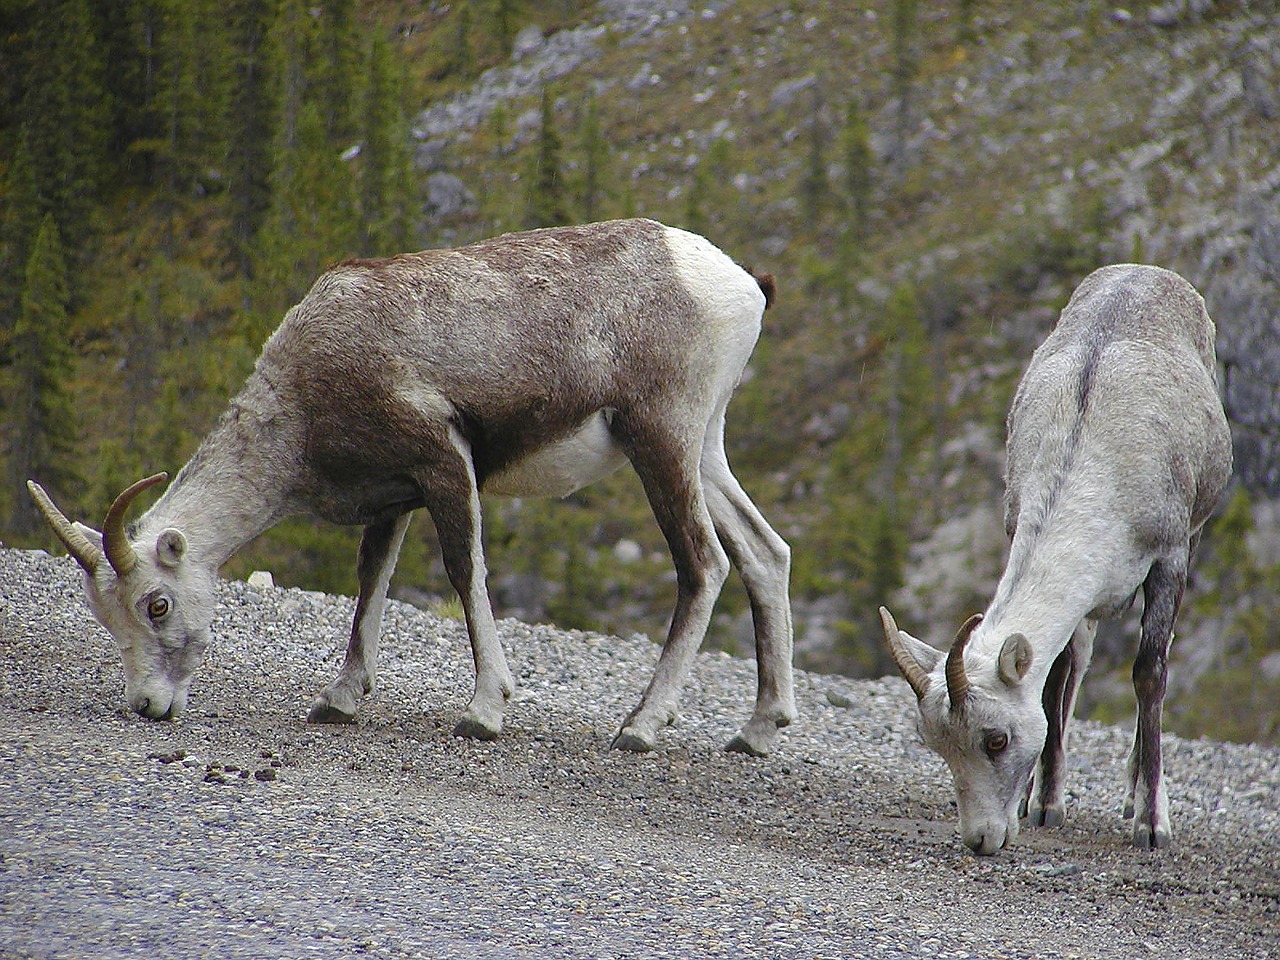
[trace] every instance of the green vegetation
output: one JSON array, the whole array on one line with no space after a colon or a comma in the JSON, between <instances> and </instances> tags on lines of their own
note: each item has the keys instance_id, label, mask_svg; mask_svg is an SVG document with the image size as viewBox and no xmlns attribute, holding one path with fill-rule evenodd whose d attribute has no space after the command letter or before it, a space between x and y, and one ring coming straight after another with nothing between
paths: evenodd
<instances>
[{"instance_id":1,"label":"green vegetation","mask_svg":"<svg viewBox=\"0 0 1280 960\"><path fill-rule=\"evenodd\" d=\"M802 648L802 665L876 674L887 671L874 608L905 583L919 545L945 520L999 499L999 464L981 451L1001 444L1004 413L1023 363L1076 283L1097 264L1170 247L1118 224L1116 194L1133 171L1105 177L1099 166L1151 139L1152 97L1177 85L1143 59L1167 53L1087 0L1030 5L882 0L868 4L742 0L632 36L608 31L579 69L498 104L460 135L429 144L433 169L457 174L477 199L468 211L424 218L425 171L415 168L409 118L508 61L516 34L535 23L545 36L589 21L595 3L474 0L432 6L401 0L0 0L0 430L2 538L10 545L53 545L31 519L21 481L36 475L72 514L96 522L115 493L143 473L180 467L249 370L262 340L329 262L465 241L520 227L639 214L702 232L744 264L777 276L779 296L728 419L729 454L748 491L794 548L793 592L801 616L827 602L834 611ZM662 633L674 594L664 545L634 476L625 471L562 502L495 502L485 518L494 593L505 596L510 576L544 584L532 616L608 631ZM1230 512L1206 533L1186 626L1223 622L1230 652L1213 678L1233 703L1264 703L1276 688L1250 667L1269 654L1280 570L1239 551L1241 519ZM280 583L351 593L357 533L299 520L280 525L231 562L230 576L266 566ZM1209 179L1234 190L1271 163L1276 123L1253 113L1231 123L1232 162ZM450 593L424 517L406 543L397 582L447 604ZM734 583L726 589L709 642L746 651L751 640L735 632L746 594ZM1195 117L1168 156L1187 175L1219 146ZM1171 724L1213 731L1207 685L1170 708ZM1205 199L1156 177L1149 203L1235 203L1235 193ZM948 637L976 600L966 593L926 628ZM1238 735L1276 738L1274 724L1239 722Z\"/></svg>"}]
</instances>

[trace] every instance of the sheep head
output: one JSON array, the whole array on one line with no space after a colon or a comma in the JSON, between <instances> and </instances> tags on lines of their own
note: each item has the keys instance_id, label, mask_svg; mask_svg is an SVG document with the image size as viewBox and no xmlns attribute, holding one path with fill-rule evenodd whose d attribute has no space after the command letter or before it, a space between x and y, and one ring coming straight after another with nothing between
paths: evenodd
<instances>
[{"instance_id":1,"label":"sheep head","mask_svg":"<svg viewBox=\"0 0 1280 960\"><path fill-rule=\"evenodd\" d=\"M1045 744L1048 729L1038 688L1027 680L1034 653L1025 636L1015 633L1005 639L995 660L985 659L972 650L966 659L968 645L983 617L973 616L961 627L948 651L940 651L900 630L888 610L879 608L886 640L898 667L916 695L919 710L918 729L926 744L944 759L954 778L961 838L968 847L980 855L994 854L1018 836L1019 808L1026 795L1028 778Z\"/></svg>"},{"instance_id":2,"label":"sheep head","mask_svg":"<svg viewBox=\"0 0 1280 960\"><path fill-rule=\"evenodd\" d=\"M188 559L186 536L172 526L153 533L137 533L131 537L123 521L132 502L141 492L168 479L163 472L135 483L118 496L107 513L101 533L82 524L69 521L40 486L29 480L28 490L51 528L84 570L87 600L95 617L112 636L124 662L127 701L136 712L152 719L174 719L184 711L190 684L209 644L214 602L214 575Z\"/></svg>"}]
</instances>

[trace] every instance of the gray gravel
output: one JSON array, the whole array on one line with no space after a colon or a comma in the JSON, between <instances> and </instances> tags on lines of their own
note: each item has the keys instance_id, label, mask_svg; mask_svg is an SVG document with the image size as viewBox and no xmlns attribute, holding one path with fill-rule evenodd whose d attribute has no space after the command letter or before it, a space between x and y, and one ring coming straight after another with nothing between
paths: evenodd
<instances>
[{"instance_id":1,"label":"gray gravel","mask_svg":"<svg viewBox=\"0 0 1280 960\"><path fill-rule=\"evenodd\" d=\"M379 686L354 727L310 727L303 722L312 695L337 672L353 607L351 599L227 582L221 588L215 647L193 686L189 716L173 724L136 719L123 703L121 671L108 636L88 619L74 563L40 553L0 550L0 957L716 958L1264 958L1280 954L1280 758L1278 750L1166 737L1176 847L1155 853L1134 852L1119 814L1129 731L1085 722L1074 736L1069 823L1057 831L1025 832L1015 847L990 860L971 857L957 841L947 772L915 739L910 692L898 679L867 682L799 674L800 719L774 757L757 761L721 750L750 710L755 664L712 653L701 655L684 699L685 715L653 755L610 752L607 741L647 680L658 649L642 637L619 639L506 621L499 627L520 686L502 738L492 745L461 741L449 733L471 690L470 660L462 625L392 602L387 617Z\"/></svg>"}]
</instances>

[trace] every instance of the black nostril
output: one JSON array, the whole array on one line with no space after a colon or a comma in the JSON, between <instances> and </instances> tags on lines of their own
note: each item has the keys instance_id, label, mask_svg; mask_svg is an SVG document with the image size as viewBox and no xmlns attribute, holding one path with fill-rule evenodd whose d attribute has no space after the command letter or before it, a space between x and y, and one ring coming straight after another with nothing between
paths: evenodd
<instances>
[{"instance_id":1,"label":"black nostril","mask_svg":"<svg viewBox=\"0 0 1280 960\"><path fill-rule=\"evenodd\" d=\"M147 712L150 706L150 700L145 698L135 704L134 710L141 715L146 715Z\"/></svg>"}]
</instances>

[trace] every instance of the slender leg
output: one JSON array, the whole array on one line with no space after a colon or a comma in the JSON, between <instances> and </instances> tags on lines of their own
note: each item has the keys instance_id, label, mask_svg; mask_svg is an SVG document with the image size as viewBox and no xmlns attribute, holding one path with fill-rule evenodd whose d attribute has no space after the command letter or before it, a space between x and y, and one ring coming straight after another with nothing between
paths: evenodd
<instances>
[{"instance_id":1,"label":"slender leg","mask_svg":"<svg viewBox=\"0 0 1280 960\"><path fill-rule=\"evenodd\" d=\"M1059 826L1065 821L1065 782L1068 730L1079 688L1090 663L1098 621L1086 619L1079 624L1067 646L1050 669L1043 695L1043 704L1048 724L1048 732L1045 745L1034 773L1030 791L1027 815L1031 826Z\"/></svg>"},{"instance_id":2,"label":"slender leg","mask_svg":"<svg viewBox=\"0 0 1280 960\"><path fill-rule=\"evenodd\" d=\"M436 527L446 572L462 603L471 643L476 673L476 684L473 697L454 730L455 735L485 740L495 739L501 731L506 703L514 691L514 680L497 636L496 626L486 586L487 569L483 552L480 502L469 446L460 433L450 426L446 453L422 479L423 495Z\"/></svg>"},{"instance_id":3,"label":"slender leg","mask_svg":"<svg viewBox=\"0 0 1280 960\"><path fill-rule=\"evenodd\" d=\"M710 620L712 610L729 569L729 559L717 537L704 498L699 466L702 441L701 433L692 441L618 417L613 426L642 482L654 514L671 550L677 575L677 599L671 625L652 678L638 704L625 719L612 743L613 747L641 752L654 749L659 729L676 721L679 698ZM688 422L687 418L667 417L665 423Z\"/></svg>"},{"instance_id":4,"label":"slender leg","mask_svg":"<svg viewBox=\"0 0 1280 960\"><path fill-rule=\"evenodd\" d=\"M791 548L767 523L731 472L723 446L723 411L713 421L707 435L701 467L707 502L717 534L743 581L752 608L758 675L757 699L752 716L725 749L760 756L767 755L778 744L778 731L796 719L792 665L793 629L788 591Z\"/></svg>"},{"instance_id":5,"label":"slender leg","mask_svg":"<svg viewBox=\"0 0 1280 960\"><path fill-rule=\"evenodd\" d=\"M1167 796L1162 776L1161 735L1162 709L1167 677L1167 659L1173 636L1173 628L1185 588L1186 572L1185 562L1172 566L1169 561L1157 561L1152 567L1144 584L1144 604L1139 651L1133 667L1133 679L1138 705L1135 739L1128 766L1130 790L1124 816L1134 818L1133 844L1141 849L1165 848L1172 838Z\"/></svg>"},{"instance_id":6,"label":"slender leg","mask_svg":"<svg viewBox=\"0 0 1280 960\"><path fill-rule=\"evenodd\" d=\"M376 665L382 617L388 588L412 514L406 513L396 519L367 526L363 532L357 562L359 592L354 620L344 662L336 679L318 694L308 715L308 723L354 723L358 700L373 691L376 681Z\"/></svg>"}]
</instances>

